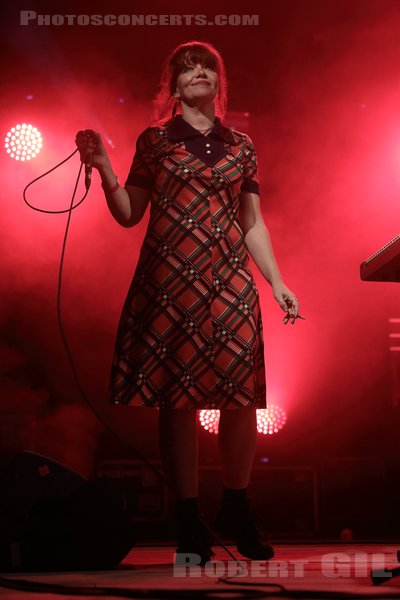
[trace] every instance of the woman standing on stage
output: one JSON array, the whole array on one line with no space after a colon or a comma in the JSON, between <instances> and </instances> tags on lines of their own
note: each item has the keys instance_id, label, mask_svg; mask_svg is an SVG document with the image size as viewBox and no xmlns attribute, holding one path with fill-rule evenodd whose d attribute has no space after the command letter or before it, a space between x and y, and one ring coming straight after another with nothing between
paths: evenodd
<instances>
[{"instance_id":1,"label":"woman standing on stage","mask_svg":"<svg viewBox=\"0 0 400 600\"><path fill-rule=\"evenodd\" d=\"M211 540L200 518L197 469L198 449L196 430L198 409L220 409L218 438L222 467L223 498L214 526L219 532L233 540L241 554L252 559L269 559L275 554L268 538L257 523L259 519L251 510L247 492L256 446L256 408L267 408L262 318L258 291L250 269L248 251L271 287L274 297L285 312L284 324L300 318L298 300L282 279L260 208L256 150L248 135L223 125L226 106L226 76L222 57L211 44L193 41L179 46L166 58L152 124L139 135L131 168L124 189L119 183L99 134L88 129L77 134L77 144L83 160L87 152L93 152L93 167L98 168L110 213L123 227L132 227L141 220L150 201L150 217L137 266L122 311L117 333L110 383L110 402L159 409L159 440L161 461L170 486L176 495L175 514L179 524L177 552L199 553L203 564L212 557Z\"/></svg>"}]
</instances>

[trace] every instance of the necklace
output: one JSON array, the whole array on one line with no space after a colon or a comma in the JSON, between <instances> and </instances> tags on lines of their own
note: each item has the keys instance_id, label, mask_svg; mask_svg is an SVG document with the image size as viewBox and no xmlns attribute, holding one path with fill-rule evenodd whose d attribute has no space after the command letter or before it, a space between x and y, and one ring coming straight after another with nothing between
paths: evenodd
<instances>
[{"instance_id":1,"label":"necklace","mask_svg":"<svg viewBox=\"0 0 400 600\"><path fill-rule=\"evenodd\" d=\"M197 129L196 127L197 131L198 131L204 135L212 130L214 126L214 123L212 126L206 129Z\"/></svg>"},{"instance_id":2,"label":"necklace","mask_svg":"<svg viewBox=\"0 0 400 600\"><path fill-rule=\"evenodd\" d=\"M192 126L191 127L200 133L201 133L204 135L209 132L213 129L216 123L216 120L209 128L205 129L200 129L196 128L192 125L190 123L188 124ZM182 120L186 121L187 123L189 122L184 119Z\"/></svg>"}]
</instances>

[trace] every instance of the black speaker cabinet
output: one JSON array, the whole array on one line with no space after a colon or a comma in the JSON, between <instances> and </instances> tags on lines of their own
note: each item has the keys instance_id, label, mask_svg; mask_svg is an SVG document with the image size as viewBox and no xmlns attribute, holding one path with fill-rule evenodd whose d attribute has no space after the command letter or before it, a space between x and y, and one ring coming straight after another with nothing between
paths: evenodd
<instances>
[{"instance_id":1,"label":"black speaker cabinet","mask_svg":"<svg viewBox=\"0 0 400 600\"><path fill-rule=\"evenodd\" d=\"M0 500L0 572L25 571L45 571L92 570L112 568L122 560L133 546L135 539L132 521L122 509L118 507L103 489L61 464L44 456L29 452L22 452L11 464L1 483Z\"/></svg>"},{"instance_id":2,"label":"black speaker cabinet","mask_svg":"<svg viewBox=\"0 0 400 600\"><path fill-rule=\"evenodd\" d=\"M141 461L130 459L101 460L98 465L97 478L109 492L126 510L135 526L135 532L138 542L160 542L164 540L173 540L175 536L173 524L170 519L170 495L166 485L149 466ZM150 463L163 474L161 463L157 460Z\"/></svg>"}]
</instances>

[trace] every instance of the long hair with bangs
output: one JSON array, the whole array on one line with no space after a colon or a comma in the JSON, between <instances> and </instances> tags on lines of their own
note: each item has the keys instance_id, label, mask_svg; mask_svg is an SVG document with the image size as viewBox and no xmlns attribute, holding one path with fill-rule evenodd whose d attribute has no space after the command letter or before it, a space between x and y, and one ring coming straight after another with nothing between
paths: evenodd
<instances>
[{"instance_id":1,"label":"long hair with bangs","mask_svg":"<svg viewBox=\"0 0 400 600\"><path fill-rule=\"evenodd\" d=\"M199 63L205 67L211 68L215 70L218 76L218 91L215 100L215 113L222 121L225 115L227 103L227 80L224 62L221 55L212 44L206 42L194 41L181 44L172 51L167 57L164 62L160 79L159 90L153 101L152 125L157 125L166 121L177 113L181 101L173 96L176 90L177 80L179 75L187 65Z\"/></svg>"}]
</instances>

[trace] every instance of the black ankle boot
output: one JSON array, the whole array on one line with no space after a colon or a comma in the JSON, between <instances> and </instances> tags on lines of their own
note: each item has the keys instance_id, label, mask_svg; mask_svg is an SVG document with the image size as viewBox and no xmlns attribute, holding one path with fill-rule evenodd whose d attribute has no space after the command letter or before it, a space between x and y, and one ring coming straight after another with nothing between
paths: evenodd
<instances>
[{"instance_id":1,"label":"black ankle boot","mask_svg":"<svg viewBox=\"0 0 400 600\"><path fill-rule=\"evenodd\" d=\"M274 556L274 550L270 542L269 535L262 530L262 522L260 518L250 510L250 499L243 494L231 495L231 497L224 493L224 498L214 523L215 529L228 539L232 540L236 545L238 552L244 556L253 560L268 560Z\"/></svg>"},{"instance_id":2,"label":"black ankle boot","mask_svg":"<svg viewBox=\"0 0 400 600\"><path fill-rule=\"evenodd\" d=\"M200 556L200 565L204 565L206 562L210 561L214 553L211 547L212 542L212 538L202 520L203 516L199 510L197 498L190 498L182 500L178 500L175 504L174 510L176 519L178 524L178 533L175 563L176 565L185 564L184 558L179 555L185 553L196 554Z\"/></svg>"}]
</instances>

